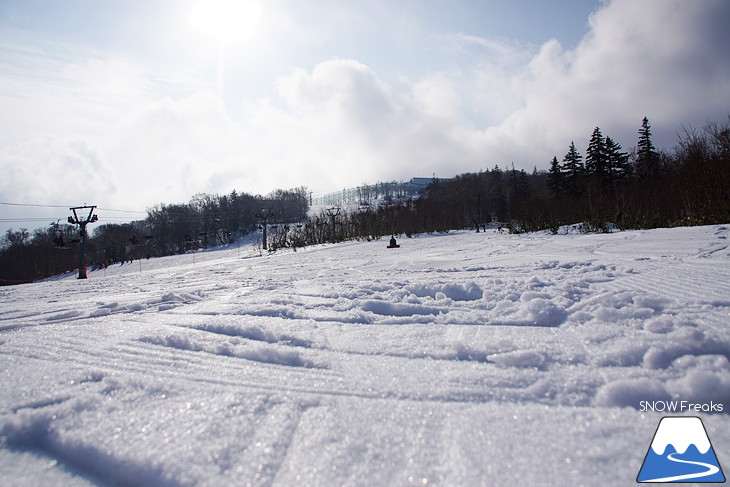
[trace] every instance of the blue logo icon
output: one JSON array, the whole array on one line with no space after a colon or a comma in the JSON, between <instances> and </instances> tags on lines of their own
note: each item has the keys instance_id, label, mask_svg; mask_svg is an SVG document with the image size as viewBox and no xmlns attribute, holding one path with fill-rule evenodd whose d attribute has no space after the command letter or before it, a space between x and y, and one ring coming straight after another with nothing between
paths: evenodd
<instances>
[{"instance_id":1,"label":"blue logo icon","mask_svg":"<svg viewBox=\"0 0 730 487\"><path fill-rule=\"evenodd\" d=\"M675 482L722 483L726 480L700 417L664 417L660 421L637 478L637 482L668 483Z\"/></svg>"}]
</instances>

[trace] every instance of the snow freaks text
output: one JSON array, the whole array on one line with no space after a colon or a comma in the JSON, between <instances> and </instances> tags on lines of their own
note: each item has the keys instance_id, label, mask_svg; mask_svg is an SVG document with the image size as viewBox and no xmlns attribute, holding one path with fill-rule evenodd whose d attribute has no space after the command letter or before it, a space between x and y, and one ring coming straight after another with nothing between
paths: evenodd
<instances>
[{"instance_id":1,"label":"snow freaks text","mask_svg":"<svg viewBox=\"0 0 730 487\"><path fill-rule=\"evenodd\" d=\"M723 412L724 408L724 404L711 401L708 403L695 403L684 400L671 400L645 401L641 400L639 404L639 410L642 412L675 412L679 413L688 412L695 412L718 413Z\"/></svg>"}]
</instances>

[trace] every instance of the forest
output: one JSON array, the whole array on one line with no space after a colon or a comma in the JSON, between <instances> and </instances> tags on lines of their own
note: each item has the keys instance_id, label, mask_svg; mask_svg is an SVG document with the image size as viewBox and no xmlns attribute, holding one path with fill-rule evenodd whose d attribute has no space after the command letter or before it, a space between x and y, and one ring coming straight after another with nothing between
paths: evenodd
<instances>
[{"instance_id":1,"label":"forest","mask_svg":"<svg viewBox=\"0 0 730 487\"><path fill-rule=\"evenodd\" d=\"M86 248L87 262L94 266L180 253L231 243L252 232L267 233L266 241L259 244L266 251L357 239L370 239L467 229L482 231L495 226L514 233L548 230L556 234L563 225L579 224L585 232L730 223L730 115L724 123L708 122L701 130L685 126L672 150L659 151L653 146L650 120L643 118L635 146L627 150L596 126L584 153L571 141L562 157L553 155L547 171L531 171L497 167L433 182L417 195L388 196L345 207L335 205L310 209L307 187L275 191L264 197L234 191L227 195L196 194L187 204L160 204L148 209L146 219L126 224L98 224L90 234ZM0 241L0 285L29 282L71 270L77 267L79 232L75 225L56 224L30 232L26 229L7 231Z\"/></svg>"}]
</instances>

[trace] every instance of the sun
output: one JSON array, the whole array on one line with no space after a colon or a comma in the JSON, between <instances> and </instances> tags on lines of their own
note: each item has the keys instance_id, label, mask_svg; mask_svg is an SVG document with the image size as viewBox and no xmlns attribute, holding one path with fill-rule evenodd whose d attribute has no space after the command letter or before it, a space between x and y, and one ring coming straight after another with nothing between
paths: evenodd
<instances>
[{"instance_id":1,"label":"sun","mask_svg":"<svg viewBox=\"0 0 730 487\"><path fill-rule=\"evenodd\" d=\"M251 0L200 0L190 13L190 20L196 28L216 39L221 44L229 44L246 40L254 37L259 26L262 12L259 4Z\"/></svg>"}]
</instances>

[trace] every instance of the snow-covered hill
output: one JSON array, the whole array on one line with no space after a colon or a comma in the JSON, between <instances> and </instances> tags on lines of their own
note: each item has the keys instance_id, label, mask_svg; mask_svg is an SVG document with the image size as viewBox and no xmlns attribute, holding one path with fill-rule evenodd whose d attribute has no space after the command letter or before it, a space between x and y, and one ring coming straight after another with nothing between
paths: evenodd
<instances>
[{"instance_id":1,"label":"snow-covered hill","mask_svg":"<svg viewBox=\"0 0 730 487\"><path fill-rule=\"evenodd\" d=\"M724 404L724 411L684 411L702 417L720 463L730 464L730 257L728 225L590 235L454 233L399 240L401 249L386 249L387 241L354 242L262 256L251 246L149 260L89 273L89 280L64 279L0 289L0 484L16 486L61 485L200 486L329 486L632 485L661 416L669 413L641 412L647 402L676 400L694 404Z\"/></svg>"}]
</instances>

